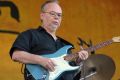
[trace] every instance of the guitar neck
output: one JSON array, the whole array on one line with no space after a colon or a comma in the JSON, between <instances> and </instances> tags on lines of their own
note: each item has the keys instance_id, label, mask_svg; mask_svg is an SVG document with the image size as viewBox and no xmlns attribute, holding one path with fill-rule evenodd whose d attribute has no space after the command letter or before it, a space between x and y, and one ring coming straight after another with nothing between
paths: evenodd
<instances>
[{"instance_id":1,"label":"guitar neck","mask_svg":"<svg viewBox=\"0 0 120 80\"><path fill-rule=\"evenodd\" d=\"M112 38L111 40L105 41L98 44L94 46L88 47L90 48L88 48L83 49L89 52L87 53L89 53L96 50L109 45L113 43L113 42ZM74 59L78 58L78 54L76 53L72 53L74 54L70 54L64 57L64 59L68 61L72 61Z\"/></svg>"},{"instance_id":2,"label":"guitar neck","mask_svg":"<svg viewBox=\"0 0 120 80\"><path fill-rule=\"evenodd\" d=\"M84 49L85 50L89 52L91 52L101 48L109 45L113 43L113 40L107 40L109 41L105 41L94 46L92 46L88 48Z\"/></svg>"}]
</instances>

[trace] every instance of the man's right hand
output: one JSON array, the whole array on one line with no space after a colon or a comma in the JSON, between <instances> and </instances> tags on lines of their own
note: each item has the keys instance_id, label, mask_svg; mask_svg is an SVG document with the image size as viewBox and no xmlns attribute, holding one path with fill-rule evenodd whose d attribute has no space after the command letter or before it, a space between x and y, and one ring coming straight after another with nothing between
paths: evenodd
<instances>
[{"instance_id":1,"label":"man's right hand","mask_svg":"<svg viewBox=\"0 0 120 80\"><path fill-rule=\"evenodd\" d=\"M44 67L50 71L54 71L55 69L55 64L51 59L42 57L41 59L41 63L40 64Z\"/></svg>"}]
</instances>

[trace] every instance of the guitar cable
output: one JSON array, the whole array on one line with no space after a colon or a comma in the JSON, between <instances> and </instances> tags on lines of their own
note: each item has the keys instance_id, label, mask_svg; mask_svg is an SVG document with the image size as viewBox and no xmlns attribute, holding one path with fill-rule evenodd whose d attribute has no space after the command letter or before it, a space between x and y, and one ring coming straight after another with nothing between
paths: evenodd
<instances>
[{"instance_id":1,"label":"guitar cable","mask_svg":"<svg viewBox=\"0 0 120 80\"><path fill-rule=\"evenodd\" d=\"M21 73L24 74L24 70L23 70L25 66L22 62L21 69Z\"/></svg>"}]
</instances>

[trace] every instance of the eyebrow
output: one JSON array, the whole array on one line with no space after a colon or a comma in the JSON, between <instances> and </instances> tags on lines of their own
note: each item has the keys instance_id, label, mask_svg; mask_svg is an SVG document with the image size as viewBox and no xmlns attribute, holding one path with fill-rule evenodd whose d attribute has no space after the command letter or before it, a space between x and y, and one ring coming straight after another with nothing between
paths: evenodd
<instances>
[{"instance_id":1,"label":"eyebrow","mask_svg":"<svg viewBox=\"0 0 120 80\"><path fill-rule=\"evenodd\" d=\"M62 13L54 11L43 11L46 12L53 12L62 14Z\"/></svg>"}]
</instances>

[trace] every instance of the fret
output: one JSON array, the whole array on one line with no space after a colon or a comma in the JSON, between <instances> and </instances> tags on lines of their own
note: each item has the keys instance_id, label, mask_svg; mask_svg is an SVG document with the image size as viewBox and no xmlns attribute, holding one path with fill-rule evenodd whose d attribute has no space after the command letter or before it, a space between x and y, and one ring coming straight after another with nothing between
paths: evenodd
<instances>
[{"instance_id":1,"label":"fret","mask_svg":"<svg viewBox=\"0 0 120 80\"><path fill-rule=\"evenodd\" d=\"M84 49L85 50L89 52L91 52L98 49L106 46L112 44L113 41L112 40L108 40L108 41L103 42L94 46L92 46L88 48Z\"/></svg>"},{"instance_id":2,"label":"fret","mask_svg":"<svg viewBox=\"0 0 120 80\"><path fill-rule=\"evenodd\" d=\"M98 44L94 46L88 47L90 48L88 48L83 49L89 52L87 53L89 53L98 49L104 47L113 43L113 42L112 38L111 40L105 41ZM76 53L72 53L74 54L69 54L63 58L68 61L72 61L74 59L78 58L78 54Z\"/></svg>"},{"instance_id":3,"label":"fret","mask_svg":"<svg viewBox=\"0 0 120 80\"><path fill-rule=\"evenodd\" d=\"M77 58L78 56L78 54L76 53L71 53L73 54L69 54L63 58L68 61L72 61L72 60Z\"/></svg>"}]
</instances>

